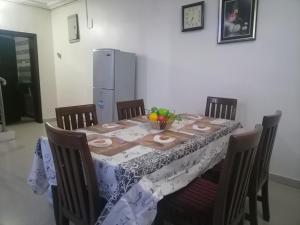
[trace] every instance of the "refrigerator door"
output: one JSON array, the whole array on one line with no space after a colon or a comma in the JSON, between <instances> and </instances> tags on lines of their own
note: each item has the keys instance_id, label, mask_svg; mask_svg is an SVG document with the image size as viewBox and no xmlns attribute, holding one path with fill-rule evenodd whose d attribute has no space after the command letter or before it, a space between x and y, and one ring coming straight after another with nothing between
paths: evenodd
<instances>
[{"instance_id":1,"label":"refrigerator door","mask_svg":"<svg viewBox=\"0 0 300 225\"><path fill-rule=\"evenodd\" d=\"M136 58L135 54L126 52L118 51L116 51L115 54L115 101L122 101L131 100L135 99L136 95L135 96L136 84L136 72L135 74L136 66Z\"/></svg>"},{"instance_id":2,"label":"refrigerator door","mask_svg":"<svg viewBox=\"0 0 300 225\"><path fill-rule=\"evenodd\" d=\"M98 50L94 50L93 53L93 83L94 87L99 88L110 89L114 89L114 79L115 81L114 74L114 50L108 49L100 49Z\"/></svg>"},{"instance_id":3,"label":"refrigerator door","mask_svg":"<svg viewBox=\"0 0 300 225\"><path fill-rule=\"evenodd\" d=\"M115 110L114 101L114 90L110 90L98 88L94 88L93 91L94 100L94 104L96 105L97 112L97 116L98 120L101 124L105 123L109 123L114 121L114 108Z\"/></svg>"}]
</instances>

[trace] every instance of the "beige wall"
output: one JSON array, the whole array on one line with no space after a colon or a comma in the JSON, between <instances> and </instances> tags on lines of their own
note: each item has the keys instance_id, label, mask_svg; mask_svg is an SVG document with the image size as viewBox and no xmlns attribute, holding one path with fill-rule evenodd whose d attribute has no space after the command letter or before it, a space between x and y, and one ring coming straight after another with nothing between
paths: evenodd
<instances>
[{"instance_id":1,"label":"beige wall","mask_svg":"<svg viewBox=\"0 0 300 225\"><path fill-rule=\"evenodd\" d=\"M33 7L26 6L5 1L0 1L0 29L10 30L15 31L33 33L37 34L38 53L39 59L39 63L40 83L42 103L43 114L43 118L54 118L55 116L54 109L57 103L56 84L54 72L53 53L52 37L51 22L51 16L50 11Z\"/></svg>"},{"instance_id":2,"label":"beige wall","mask_svg":"<svg viewBox=\"0 0 300 225\"><path fill-rule=\"evenodd\" d=\"M207 95L239 98L237 119L247 127L254 127L255 123L261 122L263 115L272 113L279 109L283 110L283 117L279 129L271 165L271 172L280 175L300 180L300 122L298 118L300 114L300 75L300 25L300 0L265 0L259 1L257 36L257 41L217 45L218 1L205 1L205 29L200 31L181 33L181 5L193 2L192 0L182 0L178 1L170 0L90 0L90 12L94 20L94 28L90 30L86 28L84 1L80 1L52 11L52 23L54 46L54 54L59 51L62 55L61 59L55 58L55 65L59 105L64 105L88 102L92 102L92 48L115 48L138 53L138 96L144 98L148 108L154 105L166 106L174 109L178 112L203 112ZM79 13L81 41L75 44L68 44L66 17L74 13ZM69 86L63 85L69 82Z\"/></svg>"}]
</instances>

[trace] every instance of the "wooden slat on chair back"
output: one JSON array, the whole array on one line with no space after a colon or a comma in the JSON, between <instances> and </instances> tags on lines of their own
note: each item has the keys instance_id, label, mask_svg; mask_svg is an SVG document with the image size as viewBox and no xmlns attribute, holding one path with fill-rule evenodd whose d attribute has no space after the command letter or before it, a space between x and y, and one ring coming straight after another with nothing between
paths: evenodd
<instances>
[{"instance_id":1,"label":"wooden slat on chair back","mask_svg":"<svg viewBox=\"0 0 300 225\"><path fill-rule=\"evenodd\" d=\"M46 130L51 150L56 171L56 176L58 184L58 196L60 208L62 211L65 217L71 220L77 224L88 225L94 224L97 217L103 207L100 205L98 188L96 178L94 165L89 150L85 133L73 132L55 128L46 122Z\"/></svg>"},{"instance_id":2,"label":"wooden slat on chair back","mask_svg":"<svg viewBox=\"0 0 300 225\"><path fill-rule=\"evenodd\" d=\"M205 116L216 118L220 118L224 119L235 120L236 113L237 99L224 98L218 97L212 97L208 96L207 99L206 105Z\"/></svg>"},{"instance_id":3,"label":"wooden slat on chair back","mask_svg":"<svg viewBox=\"0 0 300 225\"><path fill-rule=\"evenodd\" d=\"M230 136L228 149L223 169L221 173L217 199L215 205L214 220L213 225L236 225L244 215L246 198L250 179L254 163L260 136L262 131L261 125L259 125L252 131Z\"/></svg>"},{"instance_id":4,"label":"wooden slat on chair back","mask_svg":"<svg viewBox=\"0 0 300 225\"><path fill-rule=\"evenodd\" d=\"M68 130L72 130L98 124L98 122L96 112L96 108L94 104L86 104L88 105L83 105L64 107L56 108L56 112L57 126L62 129Z\"/></svg>"},{"instance_id":5,"label":"wooden slat on chair back","mask_svg":"<svg viewBox=\"0 0 300 225\"><path fill-rule=\"evenodd\" d=\"M145 110L143 98L138 100L127 101L117 102L118 120L129 119L138 116L145 115Z\"/></svg>"},{"instance_id":6,"label":"wooden slat on chair back","mask_svg":"<svg viewBox=\"0 0 300 225\"><path fill-rule=\"evenodd\" d=\"M258 179L258 185L257 189L267 178L268 180L269 170L269 166L273 148L276 136L278 125L280 121L282 113L281 111L277 111L274 115L264 116L262 124L263 128L263 130L258 150L258 153L256 159L256 171L257 175L253 176Z\"/></svg>"}]
</instances>

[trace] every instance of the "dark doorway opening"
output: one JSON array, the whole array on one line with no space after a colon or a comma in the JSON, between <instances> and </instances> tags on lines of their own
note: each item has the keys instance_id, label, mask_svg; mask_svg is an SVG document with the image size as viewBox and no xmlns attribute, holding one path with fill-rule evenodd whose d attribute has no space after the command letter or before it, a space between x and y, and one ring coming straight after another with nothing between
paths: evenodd
<instances>
[{"instance_id":1,"label":"dark doorway opening","mask_svg":"<svg viewBox=\"0 0 300 225\"><path fill-rule=\"evenodd\" d=\"M0 76L7 80L7 85L2 87L5 116L7 124L9 124L21 121L35 121L41 123L43 122L41 101L38 59L37 38L36 34L3 30L0 29Z\"/></svg>"}]
</instances>

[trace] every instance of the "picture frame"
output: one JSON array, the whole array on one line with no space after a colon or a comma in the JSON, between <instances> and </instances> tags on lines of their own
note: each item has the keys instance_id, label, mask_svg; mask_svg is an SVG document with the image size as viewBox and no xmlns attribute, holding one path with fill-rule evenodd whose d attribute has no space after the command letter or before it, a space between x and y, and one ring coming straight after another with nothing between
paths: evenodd
<instances>
[{"instance_id":1,"label":"picture frame","mask_svg":"<svg viewBox=\"0 0 300 225\"><path fill-rule=\"evenodd\" d=\"M256 38L257 14L258 0L220 0L219 5L219 13L218 36L218 44L253 40L257 39Z\"/></svg>"},{"instance_id":2,"label":"picture frame","mask_svg":"<svg viewBox=\"0 0 300 225\"><path fill-rule=\"evenodd\" d=\"M78 18L78 14L75 14L68 16L68 26L69 42L72 43L79 42L80 40L79 27Z\"/></svg>"},{"instance_id":3,"label":"picture frame","mask_svg":"<svg viewBox=\"0 0 300 225\"><path fill-rule=\"evenodd\" d=\"M198 2L182 6L182 32L186 32L191 31L200 30L204 28L204 1L200 1L202 2Z\"/></svg>"}]
</instances>

